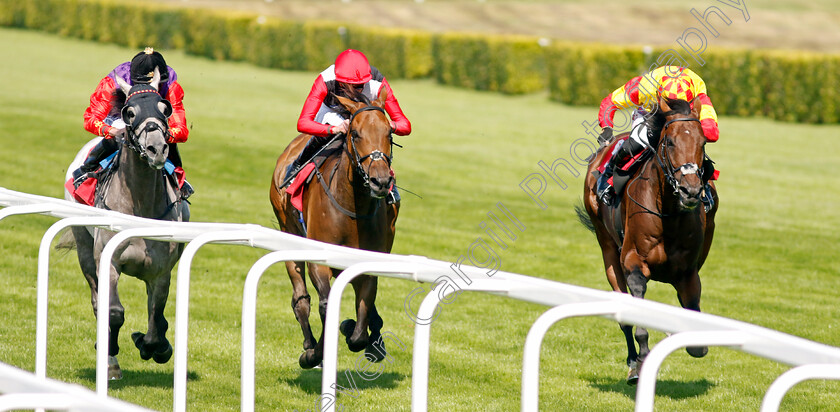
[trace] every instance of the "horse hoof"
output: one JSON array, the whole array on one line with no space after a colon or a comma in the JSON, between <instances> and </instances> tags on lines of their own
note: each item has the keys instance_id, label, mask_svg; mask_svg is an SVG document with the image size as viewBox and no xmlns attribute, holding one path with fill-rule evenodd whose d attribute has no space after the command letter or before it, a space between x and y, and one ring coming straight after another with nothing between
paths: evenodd
<instances>
[{"instance_id":1,"label":"horse hoof","mask_svg":"<svg viewBox=\"0 0 840 412\"><path fill-rule=\"evenodd\" d=\"M311 369L321 364L321 359L316 359L314 350L307 350L303 353L302 353L299 359L299 364L302 369Z\"/></svg>"},{"instance_id":2,"label":"horse hoof","mask_svg":"<svg viewBox=\"0 0 840 412\"><path fill-rule=\"evenodd\" d=\"M708 352L708 347L702 346L704 347L686 347L686 350L689 355L696 358L701 358L705 356Z\"/></svg>"},{"instance_id":3,"label":"horse hoof","mask_svg":"<svg viewBox=\"0 0 840 412\"><path fill-rule=\"evenodd\" d=\"M376 363L380 362L387 357L387 354L384 343L381 339L366 346L365 351L365 357L370 361ZM376 343L379 342L379 344Z\"/></svg>"},{"instance_id":4,"label":"horse hoof","mask_svg":"<svg viewBox=\"0 0 840 412\"><path fill-rule=\"evenodd\" d=\"M151 359L153 354L145 349L145 345L143 343L144 334L140 332L133 332L131 337L137 349L139 350L141 359L143 360L147 360Z\"/></svg>"},{"instance_id":5,"label":"horse hoof","mask_svg":"<svg viewBox=\"0 0 840 412\"><path fill-rule=\"evenodd\" d=\"M173 349L171 345L167 341L167 347L164 351L160 352L156 352L151 356L156 363L161 364L167 363L171 357L173 353Z\"/></svg>"},{"instance_id":6,"label":"horse hoof","mask_svg":"<svg viewBox=\"0 0 840 412\"><path fill-rule=\"evenodd\" d=\"M342 321L339 328L340 331L343 336L348 337L352 334L354 330L357 322L351 319L347 319L343 321Z\"/></svg>"},{"instance_id":7,"label":"horse hoof","mask_svg":"<svg viewBox=\"0 0 840 412\"><path fill-rule=\"evenodd\" d=\"M122 374L121 369L115 356L109 356L108 361L108 380L118 380L122 379L123 375Z\"/></svg>"},{"instance_id":8,"label":"horse hoof","mask_svg":"<svg viewBox=\"0 0 840 412\"><path fill-rule=\"evenodd\" d=\"M631 362L628 373L627 380L627 385L637 385L639 378L639 373L640 365L635 362Z\"/></svg>"}]
</instances>

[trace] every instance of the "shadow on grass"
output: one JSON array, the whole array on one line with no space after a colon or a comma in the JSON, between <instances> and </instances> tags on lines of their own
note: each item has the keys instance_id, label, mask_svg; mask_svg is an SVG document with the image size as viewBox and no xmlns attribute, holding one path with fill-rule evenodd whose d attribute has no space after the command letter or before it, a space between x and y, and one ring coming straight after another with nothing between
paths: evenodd
<instances>
[{"instance_id":1,"label":"shadow on grass","mask_svg":"<svg viewBox=\"0 0 840 412\"><path fill-rule=\"evenodd\" d=\"M713 383L705 379L698 380L687 382L671 380L657 380L655 391L657 396L664 396L676 400L690 398L705 394L715 385ZM628 385L624 379L615 379L600 377L584 377L583 379L589 381L590 386L604 392L612 392L622 394L631 399L635 399L637 386L633 385Z\"/></svg>"},{"instance_id":2,"label":"shadow on grass","mask_svg":"<svg viewBox=\"0 0 840 412\"><path fill-rule=\"evenodd\" d=\"M111 380L108 384L109 388L138 387L152 387L171 388L173 384L174 376L173 372L143 371L134 371L122 369L123 375L122 380ZM96 372L95 368L86 368L79 371L78 378L95 383L96 379ZM188 370L187 375L187 381L196 381L200 379L197 373Z\"/></svg>"},{"instance_id":3,"label":"shadow on grass","mask_svg":"<svg viewBox=\"0 0 840 412\"><path fill-rule=\"evenodd\" d=\"M373 379L366 380L356 370L350 369L339 370L337 376L337 383L338 391L352 392L356 390L362 390L372 388L392 389L397 387L399 382L405 379L405 375L400 373L388 372L384 372ZM296 387L309 394L321 394L322 374L322 369L312 369L310 370L301 370L298 376L294 378L290 378L282 377L278 379L278 383L284 383L292 387Z\"/></svg>"}]
</instances>

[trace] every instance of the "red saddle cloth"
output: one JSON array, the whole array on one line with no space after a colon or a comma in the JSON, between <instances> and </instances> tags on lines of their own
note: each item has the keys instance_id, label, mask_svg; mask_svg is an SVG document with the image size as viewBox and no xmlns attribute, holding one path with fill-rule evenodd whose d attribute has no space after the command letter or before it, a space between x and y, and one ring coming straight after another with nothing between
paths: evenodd
<instances>
[{"instance_id":1,"label":"red saddle cloth","mask_svg":"<svg viewBox=\"0 0 840 412\"><path fill-rule=\"evenodd\" d=\"M302 212L303 195L305 184L309 176L315 168L315 164L311 162L306 164L302 170L297 175L294 180L286 189L286 191L291 197L290 201L293 207Z\"/></svg>"},{"instance_id":2,"label":"red saddle cloth","mask_svg":"<svg viewBox=\"0 0 840 412\"><path fill-rule=\"evenodd\" d=\"M79 203L91 206L94 206L94 200L96 188L99 180L95 177L89 177L81 183L78 188L74 188L73 179L68 179L65 183L65 188L73 197ZM185 172L182 167L174 167L172 174L177 182L179 190L185 182Z\"/></svg>"}]
</instances>

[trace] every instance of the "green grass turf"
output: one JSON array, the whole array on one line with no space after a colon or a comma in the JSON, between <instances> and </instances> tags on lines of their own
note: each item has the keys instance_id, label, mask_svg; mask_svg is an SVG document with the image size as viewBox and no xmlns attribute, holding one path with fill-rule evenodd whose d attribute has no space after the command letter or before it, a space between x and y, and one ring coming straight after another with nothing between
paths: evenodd
<instances>
[{"instance_id":1,"label":"green grass turf","mask_svg":"<svg viewBox=\"0 0 840 412\"><path fill-rule=\"evenodd\" d=\"M569 107L548 102L545 95L513 97L441 87L425 80L392 82L398 98L415 129L409 137L399 137L394 164L400 186L422 195L421 199L405 191L394 252L454 261L484 232L480 225L500 201L527 227L506 250L498 250L503 270L604 290L608 288L595 238L578 223L572 209L581 192L582 178L564 174L567 190L551 183L543 196L547 208L540 209L518 186L529 174L541 171L536 162L568 157L571 144L584 136L581 121L595 119L595 107ZM836 346L840 345L838 241L837 178L833 170L840 147L840 128L725 117L720 119L721 141L707 147L721 171L718 228L710 256L703 270L703 311L753 323ZM316 73L271 71L237 63L211 61L164 50L185 89L190 141L180 146L189 178L198 191L191 200L193 221L253 223L273 228L275 221L267 197L274 160L294 135L297 115ZM101 77L134 54L134 50L3 28L0 32L0 54L8 58L0 84L0 187L61 198L65 167L89 136L80 126L89 95ZM432 330L429 410L518 410L522 349L528 327L547 308L484 294L464 293L443 309ZM202 248L193 264L190 319L188 403L190 410L239 410L240 317L243 282L250 265L265 252L244 247L215 245ZM552 328L543 348L541 371L541 405L544 410L626 411L633 407L634 389L624 384L626 347L617 325L604 319L565 320ZM683 352L668 357L658 378L656 405L661 410L721 411L757 410L767 386L788 367L728 349L712 348L706 359L693 359ZM257 410L315 410L320 390L320 370L301 371L297 365L302 337L289 305L292 292L284 270L278 265L267 272L260 289L257 325ZM35 281L38 243L54 218L26 215L0 221L0 314L0 361L34 371ZM86 285L73 254L53 252L51 262L48 376L94 388L95 326ZM338 397L345 410L385 411L410 410L412 323L403 312L404 299L418 284L382 278L377 303L386 328L406 346L388 345L394 362L385 362L380 377L368 382L354 374L356 355L340 345L339 384L348 385L345 371L354 377L360 392ZM162 411L172 408L172 362L162 365L141 361L129 338L130 332L146 329L145 294L141 281L125 276L119 287L127 318L120 339L124 379L111 384L110 395ZM795 387L782 403L785 411L837 410L838 382L808 382ZM672 287L658 283L649 285L648 299L678 305ZM174 281L166 316L174 328ZM353 313L351 293L342 302L342 314ZM665 335L651 331L653 344ZM312 316L317 334L321 323Z\"/></svg>"}]
</instances>

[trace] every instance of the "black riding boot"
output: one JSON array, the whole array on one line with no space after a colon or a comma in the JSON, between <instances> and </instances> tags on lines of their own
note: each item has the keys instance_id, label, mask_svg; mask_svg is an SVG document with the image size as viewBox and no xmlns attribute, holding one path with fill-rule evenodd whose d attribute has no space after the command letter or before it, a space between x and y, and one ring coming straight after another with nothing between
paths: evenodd
<instances>
[{"instance_id":1,"label":"black riding boot","mask_svg":"<svg viewBox=\"0 0 840 412\"><path fill-rule=\"evenodd\" d=\"M184 166L183 165L178 148L177 143L169 143L168 159L176 168ZM194 195L195 191L191 184L187 181L185 179L184 182L180 189L182 199L187 200L193 193Z\"/></svg>"},{"instance_id":2,"label":"black riding boot","mask_svg":"<svg viewBox=\"0 0 840 412\"><path fill-rule=\"evenodd\" d=\"M112 138L108 139L103 139L91 149L87 158L79 168L73 172L74 185L76 188L89 177L89 174L99 168L99 163L110 155L118 150L119 146L115 139Z\"/></svg>"},{"instance_id":3,"label":"black riding boot","mask_svg":"<svg viewBox=\"0 0 840 412\"><path fill-rule=\"evenodd\" d=\"M300 168L314 156L331 138L331 136L312 136L298 157L287 167L284 180L281 188L291 184Z\"/></svg>"},{"instance_id":4,"label":"black riding boot","mask_svg":"<svg viewBox=\"0 0 840 412\"><path fill-rule=\"evenodd\" d=\"M612 204L616 195L613 186L609 183L609 179L613 176L613 171L617 168L623 167L627 161L645 149L645 147L628 138L611 158L606 166L604 171L599 178L596 184L596 191L599 201L608 206Z\"/></svg>"},{"instance_id":5,"label":"black riding boot","mask_svg":"<svg viewBox=\"0 0 840 412\"><path fill-rule=\"evenodd\" d=\"M708 212L714 207L714 200L711 187L710 180L714 175L715 170L714 163L710 158L706 157L704 160L702 168L703 170L703 174L702 178L704 183L703 193L701 199L704 205L705 211Z\"/></svg>"}]
</instances>

